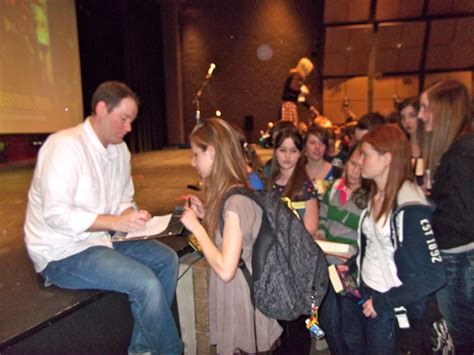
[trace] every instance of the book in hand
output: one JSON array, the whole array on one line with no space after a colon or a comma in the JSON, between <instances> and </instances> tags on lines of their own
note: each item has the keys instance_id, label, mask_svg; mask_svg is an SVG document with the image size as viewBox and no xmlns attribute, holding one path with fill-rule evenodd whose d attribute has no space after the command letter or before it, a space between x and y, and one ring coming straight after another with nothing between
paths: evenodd
<instances>
[{"instance_id":1,"label":"book in hand","mask_svg":"<svg viewBox=\"0 0 474 355\"><path fill-rule=\"evenodd\" d=\"M357 248L353 245L345 243L341 243L324 240L315 240L323 252L327 255L335 256L340 258L349 259L357 253Z\"/></svg>"},{"instance_id":2,"label":"book in hand","mask_svg":"<svg viewBox=\"0 0 474 355\"><path fill-rule=\"evenodd\" d=\"M355 280L348 272L344 272L337 269L336 265L330 265L328 268L329 277L335 292L342 295L347 298L357 303L359 303L363 299L360 291Z\"/></svg>"}]
</instances>

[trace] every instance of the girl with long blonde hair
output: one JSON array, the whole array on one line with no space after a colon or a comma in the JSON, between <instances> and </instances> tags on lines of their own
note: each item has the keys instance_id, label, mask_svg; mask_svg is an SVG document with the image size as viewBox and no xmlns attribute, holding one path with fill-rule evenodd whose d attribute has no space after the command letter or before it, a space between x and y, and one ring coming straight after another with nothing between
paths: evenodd
<instances>
[{"instance_id":1,"label":"girl with long blonde hair","mask_svg":"<svg viewBox=\"0 0 474 355\"><path fill-rule=\"evenodd\" d=\"M239 139L230 125L222 119L211 118L196 126L190 136L191 147L193 155L192 164L203 180L205 201L201 202L195 195L190 197L191 207L186 206L181 220L185 227L194 234L201 246L204 255L211 269L209 284L209 316L210 342L217 346L216 350L218 354L257 353L271 350L282 331L277 321L266 317L253 307L248 286L242 273L237 271L240 257L251 271L252 247L259 231L262 219L262 210L253 200L241 195L233 195L224 202L223 214L219 214L224 195L235 186L250 189L247 178L247 170ZM223 218L223 228L219 227Z\"/></svg>"},{"instance_id":2,"label":"girl with long blonde hair","mask_svg":"<svg viewBox=\"0 0 474 355\"><path fill-rule=\"evenodd\" d=\"M424 91L421 96L421 108L418 116L425 124L426 144L423 152L433 178L432 183L432 197L437 207L433 215L433 228L437 238L446 269L447 283L437 294L439 308L447 323L455 344L456 354L472 354L474 350L474 340L472 334L474 307L473 283L474 267L474 191L473 187L474 165L474 132L471 102L471 95L463 84L453 80L438 82Z\"/></svg>"}]
</instances>

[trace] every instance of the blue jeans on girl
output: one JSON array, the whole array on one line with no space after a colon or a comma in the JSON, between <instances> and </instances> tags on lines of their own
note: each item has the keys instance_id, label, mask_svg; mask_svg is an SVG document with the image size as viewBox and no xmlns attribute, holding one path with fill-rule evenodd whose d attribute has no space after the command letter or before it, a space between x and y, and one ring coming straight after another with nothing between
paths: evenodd
<instances>
[{"instance_id":1,"label":"blue jeans on girl","mask_svg":"<svg viewBox=\"0 0 474 355\"><path fill-rule=\"evenodd\" d=\"M443 261L445 266L446 276L446 285L441 289L437 293L438 306L441 313L447 322L448 328L454 342L456 354L474 354L474 339L473 335L474 319L474 250L461 253L448 253L442 252Z\"/></svg>"}]
</instances>

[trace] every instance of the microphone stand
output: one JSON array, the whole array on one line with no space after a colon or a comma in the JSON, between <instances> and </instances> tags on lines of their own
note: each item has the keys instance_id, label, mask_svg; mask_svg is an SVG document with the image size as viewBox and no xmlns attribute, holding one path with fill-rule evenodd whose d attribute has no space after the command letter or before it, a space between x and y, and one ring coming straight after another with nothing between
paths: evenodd
<instances>
[{"instance_id":1,"label":"microphone stand","mask_svg":"<svg viewBox=\"0 0 474 355\"><path fill-rule=\"evenodd\" d=\"M208 84L208 83L212 76L212 72L215 67L215 64L213 68L212 64L211 63L211 67L205 77L205 78L196 94L192 102L195 106L195 112L196 124L200 124L201 123L200 106L200 101L199 101L201 96Z\"/></svg>"}]
</instances>

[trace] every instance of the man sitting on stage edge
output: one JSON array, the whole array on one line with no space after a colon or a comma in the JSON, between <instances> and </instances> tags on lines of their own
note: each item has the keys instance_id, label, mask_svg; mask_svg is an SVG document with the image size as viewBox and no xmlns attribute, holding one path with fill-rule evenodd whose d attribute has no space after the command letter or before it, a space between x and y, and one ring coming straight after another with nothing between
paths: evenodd
<instances>
[{"instance_id":1,"label":"man sitting on stage edge","mask_svg":"<svg viewBox=\"0 0 474 355\"><path fill-rule=\"evenodd\" d=\"M138 99L135 93L123 83L111 81L101 84L93 95L91 103L91 116L75 127L57 132L49 137L40 150L29 194L25 226L25 242L36 271L44 277L46 283L69 289L97 289L114 291L128 294L134 320L134 324L129 353L178 354L182 353L182 344L172 315L171 308L177 281L178 257L172 249L155 240L112 243L109 231L128 232L141 229L150 218L149 212L137 209L133 199L134 188L131 176L130 153L123 137L129 132L138 112Z\"/></svg>"}]
</instances>

